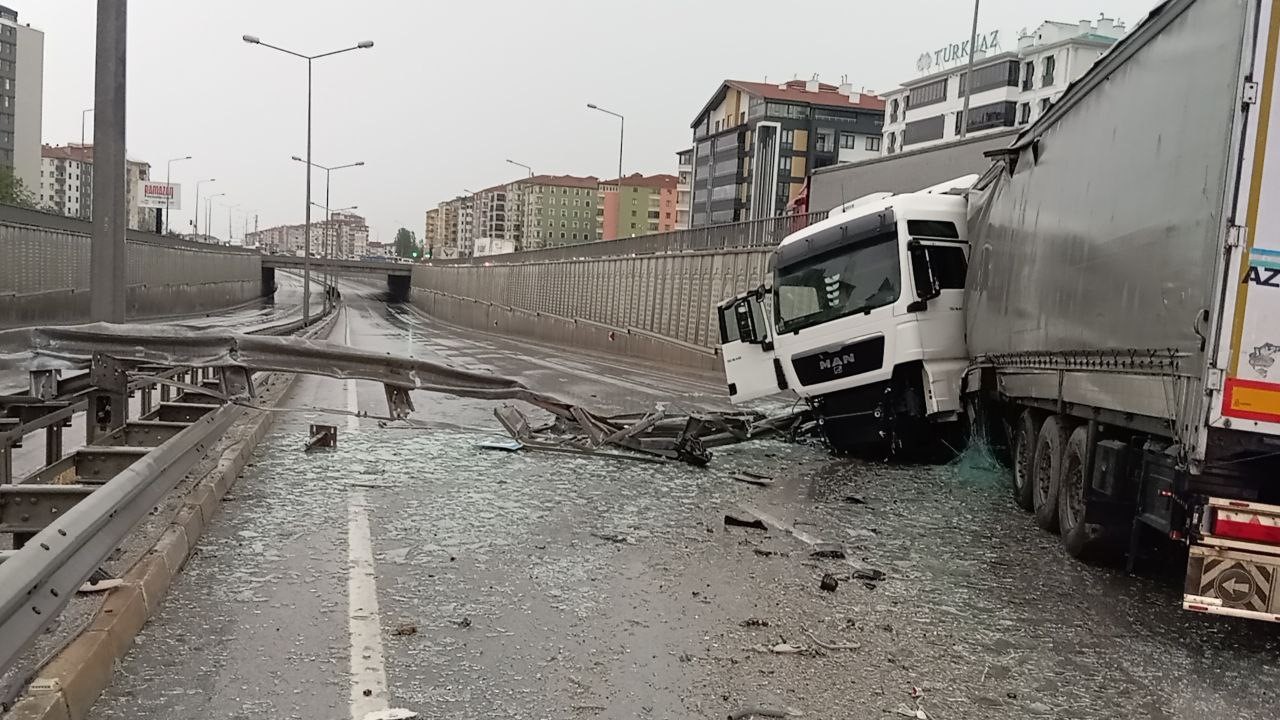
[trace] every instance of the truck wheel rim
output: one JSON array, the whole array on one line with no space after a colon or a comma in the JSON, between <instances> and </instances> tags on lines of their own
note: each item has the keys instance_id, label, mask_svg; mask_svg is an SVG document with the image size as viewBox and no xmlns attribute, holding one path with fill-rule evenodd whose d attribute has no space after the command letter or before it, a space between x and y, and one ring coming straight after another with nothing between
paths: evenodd
<instances>
[{"instance_id":1,"label":"truck wheel rim","mask_svg":"<svg viewBox=\"0 0 1280 720\"><path fill-rule=\"evenodd\" d=\"M1064 480L1067 484L1066 491L1066 501L1064 511L1069 527L1076 527L1083 515L1083 472L1080 464L1071 462L1064 476Z\"/></svg>"},{"instance_id":2,"label":"truck wheel rim","mask_svg":"<svg viewBox=\"0 0 1280 720\"><path fill-rule=\"evenodd\" d=\"M1028 475L1031 470L1032 460L1029 456L1028 449L1028 443L1023 435L1019 434L1015 451L1014 485L1020 490L1025 487L1028 481Z\"/></svg>"},{"instance_id":3,"label":"truck wheel rim","mask_svg":"<svg viewBox=\"0 0 1280 720\"><path fill-rule=\"evenodd\" d=\"M1048 505L1050 501L1049 495L1051 482L1051 469L1052 461L1049 452L1037 454L1042 455L1035 464L1036 469L1035 476L1035 486L1037 495L1040 500L1042 505Z\"/></svg>"}]
</instances>

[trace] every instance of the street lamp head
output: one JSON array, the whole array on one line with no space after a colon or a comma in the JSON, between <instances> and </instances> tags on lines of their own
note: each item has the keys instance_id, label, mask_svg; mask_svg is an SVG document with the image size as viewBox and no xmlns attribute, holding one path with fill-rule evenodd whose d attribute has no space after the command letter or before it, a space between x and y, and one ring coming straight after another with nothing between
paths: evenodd
<instances>
[{"instance_id":1,"label":"street lamp head","mask_svg":"<svg viewBox=\"0 0 1280 720\"><path fill-rule=\"evenodd\" d=\"M364 166L365 164L365 162L363 161L359 161L353 164L356 166Z\"/></svg>"},{"instance_id":2,"label":"street lamp head","mask_svg":"<svg viewBox=\"0 0 1280 720\"><path fill-rule=\"evenodd\" d=\"M361 49L368 49L374 46L374 41L365 40L367 41L362 41L358 43L357 47Z\"/></svg>"},{"instance_id":3,"label":"street lamp head","mask_svg":"<svg viewBox=\"0 0 1280 720\"><path fill-rule=\"evenodd\" d=\"M295 161L304 162L303 158L300 157L296 155L292 156L291 155L291 159Z\"/></svg>"},{"instance_id":4,"label":"street lamp head","mask_svg":"<svg viewBox=\"0 0 1280 720\"><path fill-rule=\"evenodd\" d=\"M242 36L242 40L247 43L252 44L260 44L260 39L256 36L246 34Z\"/></svg>"},{"instance_id":5,"label":"street lamp head","mask_svg":"<svg viewBox=\"0 0 1280 720\"><path fill-rule=\"evenodd\" d=\"M188 160L193 159L193 156L186 156L182 158L180 159L182 160Z\"/></svg>"},{"instance_id":6,"label":"street lamp head","mask_svg":"<svg viewBox=\"0 0 1280 720\"><path fill-rule=\"evenodd\" d=\"M599 109L597 105L593 103L587 103L587 107L590 109Z\"/></svg>"}]
</instances>

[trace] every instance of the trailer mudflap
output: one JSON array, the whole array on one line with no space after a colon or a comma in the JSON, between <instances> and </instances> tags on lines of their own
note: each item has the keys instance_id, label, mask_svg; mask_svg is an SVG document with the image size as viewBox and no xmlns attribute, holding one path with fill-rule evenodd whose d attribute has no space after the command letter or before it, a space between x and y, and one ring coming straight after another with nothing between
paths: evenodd
<instances>
[{"instance_id":1,"label":"trailer mudflap","mask_svg":"<svg viewBox=\"0 0 1280 720\"><path fill-rule=\"evenodd\" d=\"M1207 546L1193 545L1190 549L1183 598L1183 609L1210 614L1226 615L1280 623L1280 557Z\"/></svg>"}]
</instances>

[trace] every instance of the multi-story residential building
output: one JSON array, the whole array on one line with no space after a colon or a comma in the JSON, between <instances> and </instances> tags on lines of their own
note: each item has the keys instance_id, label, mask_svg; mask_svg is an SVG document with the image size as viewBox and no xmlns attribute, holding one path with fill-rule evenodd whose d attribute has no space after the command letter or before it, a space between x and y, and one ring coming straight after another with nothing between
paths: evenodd
<instances>
[{"instance_id":1,"label":"multi-story residential building","mask_svg":"<svg viewBox=\"0 0 1280 720\"><path fill-rule=\"evenodd\" d=\"M87 219L91 216L93 175L91 148L76 146L56 146L42 146L41 168L36 184L28 187L35 197L39 207L69 217Z\"/></svg>"},{"instance_id":2,"label":"multi-story residential building","mask_svg":"<svg viewBox=\"0 0 1280 720\"><path fill-rule=\"evenodd\" d=\"M423 239L424 249L429 258L432 254L431 250L440 244L441 222L442 205L429 209L425 213Z\"/></svg>"},{"instance_id":3,"label":"multi-story residential building","mask_svg":"<svg viewBox=\"0 0 1280 720\"><path fill-rule=\"evenodd\" d=\"M88 220L92 218L93 204L93 145L70 144L65 146L42 146L40 167L37 178L38 182L30 188L35 196L40 207L67 216ZM141 207L139 203L138 182L150 179L150 163L134 160L126 160L126 177L127 225L130 229L155 232L158 209Z\"/></svg>"},{"instance_id":4,"label":"multi-story residential building","mask_svg":"<svg viewBox=\"0 0 1280 720\"><path fill-rule=\"evenodd\" d=\"M676 226L676 197L677 177L667 174L645 176L637 173L623 178L600 182L598 195L600 221L596 239L607 240L674 230Z\"/></svg>"},{"instance_id":5,"label":"multi-story residential building","mask_svg":"<svg viewBox=\"0 0 1280 720\"><path fill-rule=\"evenodd\" d=\"M521 215L518 249L535 249L552 246L589 242L597 239L598 179L593 176L549 175L536 175L512 184L519 189Z\"/></svg>"},{"instance_id":6,"label":"multi-story residential building","mask_svg":"<svg viewBox=\"0 0 1280 720\"><path fill-rule=\"evenodd\" d=\"M1019 37L1016 51L976 53L966 134L967 138L1034 122L1069 85L1085 73L1093 63L1127 32L1123 23L1102 16L1096 23L1084 19L1076 24L1046 21L1033 32ZM967 78L967 54L951 54L953 66L939 68L929 53L921 56L918 67L931 71L884 95L887 107L883 144L886 154L914 150L956 140L960 135Z\"/></svg>"},{"instance_id":7,"label":"multi-story residential building","mask_svg":"<svg viewBox=\"0 0 1280 720\"><path fill-rule=\"evenodd\" d=\"M675 229L688 229L690 225L690 210L692 199L693 160L693 147L678 153L677 193L676 204L676 218Z\"/></svg>"},{"instance_id":8,"label":"multi-story residential building","mask_svg":"<svg viewBox=\"0 0 1280 720\"><path fill-rule=\"evenodd\" d=\"M474 254L475 245L473 241L479 239L502 240L514 239L515 225L515 216L509 212L509 196L514 195L509 190L509 185L501 184L477 192L473 197L473 239L462 253L469 256ZM510 203L513 207L516 203L512 198Z\"/></svg>"},{"instance_id":9,"label":"multi-story residential building","mask_svg":"<svg viewBox=\"0 0 1280 720\"><path fill-rule=\"evenodd\" d=\"M0 5L0 165L12 168L15 176L22 181L27 190L37 196L42 172L42 126L44 34L40 31L19 23L16 11Z\"/></svg>"},{"instance_id":10,"label":"multi-story residential building","mask_svg":"<svg viewBox=\"0 0 1280 720\"><path fill-rule=\"evenodd\" d=\"M474 251L475 227L475 197L471 195L462 196L451 202L456 205L456 233L453 250L456 256L471 256Z\"/></svg>"},{"instance_id":11,"label":"multi-story residential building","mask_svg":"<svg viewBox=\"0 0 1280 720\"><path fill-rule=\"evenodd\" d=\"M369 229L363 216L347 212L336 212L330 219L314 221L311 225L311 256L316 257L322 256L327 245L330 255L342 258L359 258L368 255L370 251ZM305 223L270 227L245 234L244 246L258 247L262 252L300 256L304 254L305 242Z\"/></svg>"},{"instance_id":12,"label":"multi-story residential building","mask_svg":"<svg viewBox=\"0 0 1280 720\"><path fill-rule=\"evenodd\" d=\"M691 227L771 217L782 213L799 192L811 170L840 162L876 157L880 152L885 101L853 90L848 82L837 86L818 82L794 80L778 84L725 80L692 122L694 146L691 216Z\"/></svg>"}]
</instances>

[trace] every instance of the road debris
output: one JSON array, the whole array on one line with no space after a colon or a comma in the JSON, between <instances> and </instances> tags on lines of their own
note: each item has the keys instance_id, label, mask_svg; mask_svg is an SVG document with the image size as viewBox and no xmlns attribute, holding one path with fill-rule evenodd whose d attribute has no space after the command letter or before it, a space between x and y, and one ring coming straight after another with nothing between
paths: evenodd
<instances>
[{"instance_id":1,"label":"road debris","mask_svg":"<svg viewBox=\"0 0 1280 720\"><path fill-rule=\"evenodd\" d=\"M881 570L870 568L860 568L855 570L849 575L853 579L865 580L872 582L878 582L882 581L886 578L886 574Z\"/></svg>"},{"instance_id":2,"label":"road debris","mask_svg":"<svg viewBox=\"0 0 1280 720\"><path fill-rule=\"evenodd\" d=\"M398 636L409 636L417 634L417 626L411 623L401 623L394 628L391 635Z\"/></svg>"},{"instance_id":3,"label":"road debris","mask_svg":"<svg viewBox=\"0 0 1280 720\"><path fill-rule=\"evenodd\" d=\"M781 708L769 706L748 706L727 714L728 720L746 720L753 717L764 718L804 717L804 712L788 707Z\"/></svg>"},{"instance_id":4,"label":"road debris","mask_svg":"<svg viewBox=\"0 0 1280 720\"><path fill-rule=\"evenodd\" d=\"M89 593L100 592L112 589L118 587L123 584L124 580L120 578L108 578L95 581L91 579L83 584L78 588L78 592L83 593Z\"/></svg>"},{"instance_id":5,"label":"road debris","mask_svg":"<svg viewBox=\"0 0 1280 720\"><path fill-rule=\"evenodd\" d=\"M797 654L805 652L806 648L802 646L797 646L784 642L772 646L758 645L754 645L748 648L754 652L778 654Z\"/></svg>"},{"instance_id":6,"label":"road debris","mask_svg":"<svg viewBox=\"0 0 1280 720\"><path fill-rule=\"evenodd\" d=\"M335 448L337 444L337 427L334 425L318 424L310 424L309 437L303 451L310 453L319 448Z\"/></svg>"},{"instance_id":7,"label":"road debris","mask_svg":"<svg viewBox=\"0 0 1280 720\"><path fill-rule=\"evenodd\" d=\"M846 554L845 550L842 545L834 543L819 542L814 544L810 556L815 558L836 559L846 559Z\"/></svg>"},{"instance_id":8,"label":"road debris","mask_svg":"<svg viewBox=\"0 0 1280 720\"><path fill-rule=\"evenodd\" d=\"M733 480L760 487L771 487L773 483L771 478L747 471L743 471L730 476Z\"/></svg>"},{"instance_id":9,"label":"road debris","mask_svg":"<svg viewBox=\"0 0 1280 720\"><path fill-rule=\"evenodd\" d=\"M898 715L915 718L918 720L930 720L930 716L922 709L918 708L912 708L906 705L900 705L895 711Z\"/></svg>"},{"instance_id":10,"label":"road debris","mask_svg":"<svg viewBox=\"0 0 1280 720\"><path fill-rule=\"evenodd\" d=\"M868 505L867 501L861 497L856 495L851 494L843 497L842 499L845 503L857 505Z\"/></svg>"},{"instance_id":11,"label":"road debris","mask_svg":"<svg viewBox=\"0 0 1280 720\"><path fill-rule=\"evenodd\" d=\"M835 575L826 572L822 577L819 585L820 589L829 592L835 592L839 586L839 581Z\"/></svg>"},{"instance_id":12,"label":"road debris","mask_svg":"<svg viewBox=\"0 0 1280 720\"><path fill-rule=\"evenodd\" d=\"M636 545L635 539L626 535L620 533L604 532L591 532L590 535L604 541L616 544L623 544Z\"/></svg>"},{"instance_id":13,"label":"road debris","mask_svg":"<svg viewBox=\"0 0 1280 720\"><path fill-rule=\"evenodd\" d=\"M740 626L745 627L769 627L770 623L767 619L751 617L739 622Z\"/></svg>"},{"instance_id":14,"label":"road debris","mask_svg":"<svg viewBox=\"0 0 1280 720\"><path fill-rule=\"evenodd\" d=\"M741 527L767 531L769 527L760 519L753 516L746 516L730 513L725 513L723 522L726 526Z\"/></svg>"},{"instance_id":15,"label":"road debris","mask_svg":"<svg viewBox=\"0 0 1280 720\"><path fill-rule=\"evenodd\" d=\"M418 713L406 709L398 708L391 708L367 713L361 720L412 720L420 716ZM366 695L370 694L369 691L365 691Z\"/></svg>"},{"instance_id":16,"label":"road debris","mask_svg":"<svg viewBox=\"0 0 1280 720\"><path fill-rule=\"evenodd\" d=\"M861 648L861 645L857 643L831 643L825 642L817 638L813 633L806 629L802 629L805 634L816 646L829 651L852 650L857 650Z\"/></svg>"},{"instance_id":17,"label":"road debris","mask_svg":"<svg viewBox=\"0 0 1280 720\"><path fill-rule=\"evenodd\" d=\"M468 628L472 626L472 620L468 617L464 617L454 623L461 628Z\"/></svg>"}]
</instances>

